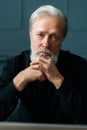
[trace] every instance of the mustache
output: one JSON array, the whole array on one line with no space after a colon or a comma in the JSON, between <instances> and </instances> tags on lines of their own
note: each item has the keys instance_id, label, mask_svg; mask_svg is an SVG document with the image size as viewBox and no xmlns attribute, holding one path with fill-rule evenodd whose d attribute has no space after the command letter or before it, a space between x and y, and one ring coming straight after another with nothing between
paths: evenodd
<instances>
[{"instance_id":1,"label":"mustache","mask_svg":"<svg viewBox=\"0 0 87 130\"><path fill-rule=\"evenodd\" d=\"M40 53L46 53L50 56L53 55L50 50L46 49L38 49L40 50L36 51L36 55L38 55Z\"/></svg>"},{"instance_id":2,"label":"mustache","mask_svg":"<svg viewBox=\"0 0 87 130\"><path fill-rule=\"evenodd\" d=\"M47 53L47 56L43 58L47 58L45 59L50 58L56 63L57 63L58 59L58 55L59 54L55 55L48 49L39 49L36 51L32 51L31 49L31 53L30 57L31 61L33 61L38 57L39 53Z\"/></svg>"}]
</instances>

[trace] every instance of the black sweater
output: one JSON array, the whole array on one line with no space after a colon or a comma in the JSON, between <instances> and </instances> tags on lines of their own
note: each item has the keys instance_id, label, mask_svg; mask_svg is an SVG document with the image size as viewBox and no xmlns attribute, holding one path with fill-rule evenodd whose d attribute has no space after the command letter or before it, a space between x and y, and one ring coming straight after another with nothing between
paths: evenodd
<instances>
[{"instance_id":1,"label":"black sweater","mask_svg":"<svg viewBox=\"0 0 87 130\"><path fill-rule=\"evenodd\" d=\"M56 65L60 73L64 76L64 80L61 87L57 90L52 83L47 80L45 81L38 81L30 82L25 88L22 92L19 92L15 89L12 81L15 76L22 70L29 66L30 60L30 56L29 58L30 51L25 51L18 55L8 60L2 71L0 78L0 121L4 121L14 109L16 105L19 98L20 98L22 102L27 109L31 114L32 118L32 122L53 123L60 123L67 124L65 123L74 124L87 124L87 100L86 102L87 96L87 63L85 59L81 58L82 57L69 53L71 52L61 50L59 55L58 62Z\"/></svg>"}]
</instances>

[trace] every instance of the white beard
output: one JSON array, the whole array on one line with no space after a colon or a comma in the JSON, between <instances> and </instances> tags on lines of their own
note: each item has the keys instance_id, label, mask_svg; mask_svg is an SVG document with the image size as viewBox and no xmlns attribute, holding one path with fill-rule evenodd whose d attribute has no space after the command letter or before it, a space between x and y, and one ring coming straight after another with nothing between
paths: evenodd
<instances>
[{"instance_id":1,"label":"white beard","mask_svg":"<svg viewBox=\"0 0 87 130\"><path fill-rule=\"evenodd\" d=\"M48 53L48 56L44 56L44 58L49 59L47 58L51 58L55 63L56 64L58 60L58 55L59 54L55 55L47 49L39 49L39 50L35 52L31 50L31 54L30 57L31 61L37 60L36 59L39 55L39 53L44 52ZM49 55L50 55L50 56L49 57Z\"/></svg>"}]
</instances>

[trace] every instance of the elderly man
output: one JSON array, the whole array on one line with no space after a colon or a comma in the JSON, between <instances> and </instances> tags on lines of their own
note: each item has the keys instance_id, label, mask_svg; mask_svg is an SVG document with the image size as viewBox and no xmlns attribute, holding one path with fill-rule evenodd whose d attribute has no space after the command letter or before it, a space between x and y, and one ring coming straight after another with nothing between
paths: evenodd
<instances>
[{"instance_id":1,"label":"elderly man","mask_svg":"<svg viewBox=\"0 0 87 130\"><path fill-rule=\"evenodd\" d=\"M61 50L61 46L63 41L66 36L68 28L68 24L66 16L58 9L50 5L45 5L40 7L34 12L32 14L30 18L29 29L30 40L31 46L31 50L24 51L20 54L16 56L11 59L9 59L7 63L3 69L0 80L0 112L3 114L0 114L0 120L14 121L25 122L30 122L51 123L62 123L67 124L65 123L76 124L87 124L87 100L86 102L87 94L87 64L86 60L79 56L73 54L68 51Z\"/></svg>"}]
</instances>

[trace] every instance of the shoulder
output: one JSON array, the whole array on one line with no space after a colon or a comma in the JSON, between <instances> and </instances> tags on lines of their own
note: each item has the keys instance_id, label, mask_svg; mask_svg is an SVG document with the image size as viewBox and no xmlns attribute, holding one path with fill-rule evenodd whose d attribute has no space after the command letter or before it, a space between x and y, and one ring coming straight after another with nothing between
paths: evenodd
<instances>
[{"instance_id":1,"label":"shoulder","mask_svg":"<svg viewBox=\"0 0 87 130\"><path fill-rule=\"evenodd\" d=\"M19 71L25 68L29 65L30 58L29 57L30 51L28 50L24 50L26 51L23 51L20 53L6 60L6 62L4 68L6 69L7 68L9 70L15 70Z\"/></svg>"},{"instance_id":2,"label":"shoulder","mask_svg":"<svg viewBox=\"0 0 87 130\"><path fill-rule=\"evenodd\" d=\"M64 67L68 69L71 68L69 69L73 68L72 69L74 68L74 70L78 69L82 69L83 68L87 70L87 60L84 58L78 55L72 53L68 51L61 50L59 56L58 62L61 67L61 64L64 69Z\"/></svg>"},{"instance_id":3,"label":"shoulder","mask_svg":"<svg viewBox=\"0 0 87 130\"><path fill-rule=\"evenodd\" d=\"M87 64L87 60L84 58L78 55L74 54L69 51L65 50L61 50L59 56L60 61L61 59L65 61L78 62L78 63L81 62L86 62Z\"/></svg>"},{"instance_id":4,"label":"shoulder","mask_svg":"<svg viewBox=\"0 0 87 130\"><path fill-rule=\"evenodd\" d=\"M11 57L12 58L7 59L7 61L10 61L8 62L13 61L19 61L19 62L24 60L28 57L29 58L30 51L28 50L24 50L26 51L23 51L16 55Z\"/></svg>"}]
</instances>

